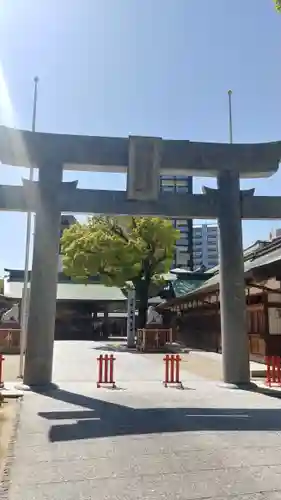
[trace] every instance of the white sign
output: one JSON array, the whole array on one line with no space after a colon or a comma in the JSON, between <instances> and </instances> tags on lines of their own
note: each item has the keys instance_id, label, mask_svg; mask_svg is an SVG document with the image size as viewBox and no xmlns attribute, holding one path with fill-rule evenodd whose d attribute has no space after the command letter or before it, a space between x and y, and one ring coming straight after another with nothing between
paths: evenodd
<instances>
[{"instance_id":1,"label":"white sign","mask_svg":"<svg viewBox=\"0 0 281 500\"><path fill-rule=\"evenodd\" d=\"M131 289L128 293L127 308L127 346L130 347L134 347L135 343L135 290Z\"/></svg>"}]
</instances>

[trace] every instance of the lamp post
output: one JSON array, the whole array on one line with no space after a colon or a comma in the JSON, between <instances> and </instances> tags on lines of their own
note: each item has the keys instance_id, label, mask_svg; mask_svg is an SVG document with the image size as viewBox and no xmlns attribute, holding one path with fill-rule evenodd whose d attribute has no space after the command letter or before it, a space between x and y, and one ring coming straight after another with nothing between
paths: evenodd
<instances>
[{"instance_id":1,"label":"lamp post","mask_svg":"<svg viewBox=\"0 0 281 500\"><path fill-rule=\"evenodd\" d=\"M27 328L29 305L29 296L30 290L28 285L29 283L29 261L31 244L32 218L32 212L27 212L26 231L25 254L24 281L22 294L21 311L21 325L20 348L19 378L23 378L24 364L24 357L26 345L27 332ZM38 85L39 79L36 75L34 78L33 111L32 112L32 132L35 132L36 126L37 105L38 89ZM31 163L29 173L29 181L33 182L34 176L34 165Z\"/></svg>"},{"instance_id":2,"label":"lamp post","mask_svg":"<svg viewBox=\"0 0 281 500\"><path fill-rule=\"evenodd\" d=\"M233 135L232 118L232 90L230 90L228 91L228 95L229 113L229 141L232 145L233 141Z\"/></svg>"}]
</instances>

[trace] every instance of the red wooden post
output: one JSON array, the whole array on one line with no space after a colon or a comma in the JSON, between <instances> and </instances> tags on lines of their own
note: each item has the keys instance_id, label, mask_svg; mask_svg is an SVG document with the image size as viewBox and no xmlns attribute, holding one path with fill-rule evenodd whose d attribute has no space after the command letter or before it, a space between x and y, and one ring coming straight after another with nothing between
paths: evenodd
<instances>
[{"instance_id":1,"label":"red wooden post","mask_svg":"<svg viewBox=\"0 0 281 500\"><path fill-rule=\"evenodd\" d=\"M180 355L176 355L176 382L179 383L180 383L180 362L181 360Z\"/></svg>"},{"instance_id":2,"label":"red wooden post","mask_svg":"<svg viewBox=\"0 0 281 500\"><path fill-rule=\"evenodd\" d=\"M109 380L110 384L114 384L113 372L114 368L114 357L111 353L110 358L110 367Z\"/></svg>"},{"instance_id":3,"label":"red wooden post","mask_svg":"<svg viewBox=\"0 0 281 500\"><path fill-rule=\"evenodd\" d=\"M102 362L103 362L102 358L102 354L97 358L98 366L98 377L97 386L99 389L101 382L102 384Z\"/></svg>"},{"instance_id":4,"label":"red wooden post","mask_svg":"<svg viewBox=\"0 0 281 500\"><path fill-rule=\"evenodd\" d=\"M103 381L106 385L108 382L108 358L109 358L108 354L105 354L104 357L104 377Z\"/></svg>"},{"instance_id":5,"label":"red wooden post","mask_svg":"<svg viewBox=\"0 0 281 500\"><path fill-rule=\"evenodd\" d=\"M3 355L1 353L0 356L0 388L3 388L4 387L3 372L3 363L5 359Z\"/></svg>"},{"instance_id":6,"label":"red wooden post","mask_svg":"<svg viewBox=\"0 0 281 500\"><path fill-rule=\"evenodd\" d=\"M174 377L174 372L175 358L173 354L171 354L170 359L170 378L169 382L172 383L174 383L175 382Z\"/></svg>"},{"instance_id":7,"label":"red wooden post","mask_svg":"<svg viewBox=\"0 0 281 500\"><path fill-rule=\"evenodd\" d=\"M277 369L276 361L276 357L274 356L272 356L272 364L271 362L272 368L272 373L271 380L274 384L276 381L276 367Z\"/></svg>"},{"instance_id":8,"label":"red wooden post","mask_svg":"<svg viewBox=\"0 0 281 500\"><path fill-rule=\"evenodd\" d=\"M271 377L270 364L271 358L270 356L266 356L265 358L266 364L266 383L270 388L271 384Z\"/></svg>"},{"instance_id":9,"label":"red wooden post","mask_svg":"<svg viewBox=\"0 0 281 500\"><path fill-rule=\"evenodd\" d=\"M165 369L165 373L164 384L166 388L168 383L169 377L169 356L168 354L164 357Z\"/></svg>"},{"instance_id":10,"label":"red wooden post","mask_svg":"<svg viewBox=\"0 0 281 500\"><path fill-rule=\"evenodd\" d=\"M273 383L274 385L276 378L276 360L275 356L272 356L271 359L271 383Z\"/></svg>"},{"instance_id":11,"label":"red wooden post","mask_svg":"<svg viewBox=\"0 0 281 500\"><path fill-rule=\"evenodd\" d=\"M280 356L276 356L276 365L277 379L276 381L279 386L281 382L280 363Z\"/></svg>"}]
</instances>

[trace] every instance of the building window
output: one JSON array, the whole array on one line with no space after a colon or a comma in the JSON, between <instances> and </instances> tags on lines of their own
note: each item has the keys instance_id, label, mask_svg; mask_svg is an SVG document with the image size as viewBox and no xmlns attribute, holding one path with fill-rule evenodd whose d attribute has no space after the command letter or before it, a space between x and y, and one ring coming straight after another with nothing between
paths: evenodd
<instances>
[{"instance_id":1,"label":"building window","mask_svg":"<svg viewBox=\"0 0 281 500\"><path fill-rule=\"evenodd\" d=\"M179 193L181 193L188 194L188 190L187 186L178 186L177 184L176 188L176 192Z\"/></svg>"},{"instance_id":2,"label":"building window","mask_svg":"<svg viewBox=\"0 0 281 500\"><path fill-rule=\"evenodd\" d=\"M178 229L182 235L183 234L187 237L189 233L187 228L185 227L177 227L177 231Z\"/></svg>"},{"instance_id":3,"label":"building window","mask_svg":"<svg viewBox=\"0 0 281 500\"><path fill-rule=\"evenodd\" d=\"M187 237L188 233L185 231L180 231L180 239L185 239Z\"/></svg>"},{"instance_id":4,"label":"building window","mask_svg":"<svg viewBox=\"0 0 281 500\"><path fill-rule=\"evenodd\" d=\"M188 246L184 245L178 245L177 248L178 248L180 252L187 252L189 251Z\"/></svg>"},{"instance_id":5,"label":"building window","mask_svg":"<svg viewBox=\"0 0 281 500\"><path fill-rule=\"evenodd\" d=\"M174 193L175 191L174 187L172 186L167 186L163 187L161 191L167 193Z\"/></svg>"},{"instance_id":6,"label":"building window","mask_svg":"<svg viewBox=\"0 0 281 500\"><path fill-rule=\"evenodd\" d=\"M187 238L183 236L183 237L180 238L180 240L178 240L177 246L188 245L189 245L189 243L188 238Z\"/></svg>"},{"instance_id":7,"label":"building window","mask_svg":"<svg viewBox=\"0 0 281 500\"><path fill-rule=\"evenodd\" d=\"M176 222L177 227L184 226L186 227L188 224L188 220L184 219L183 220L181 219L177 219Z\"/></svg>"},{"instance_id":8,"label":"building window","mask_svg":"<svg viewBox=\"0 0 281 500\"><path fill-rule=\"evenodd\" d=\"M171 182L171 181L173 182L174 181L174 177L169 175L162 175L161 178L162 183L163 181L167 181Z\"/></svg>"},{"instance_id":9,"label":"building window","mask_svg":"<svg viewBox=\"0 0 281 500\"><path fill-rule=\"evenodd\" d=\"M175 184L173 179L169 178L165 179L161 178L161 183L163 186L166 185L173 185L174 187L174 183Z\"/></svg>"}]
</instances>

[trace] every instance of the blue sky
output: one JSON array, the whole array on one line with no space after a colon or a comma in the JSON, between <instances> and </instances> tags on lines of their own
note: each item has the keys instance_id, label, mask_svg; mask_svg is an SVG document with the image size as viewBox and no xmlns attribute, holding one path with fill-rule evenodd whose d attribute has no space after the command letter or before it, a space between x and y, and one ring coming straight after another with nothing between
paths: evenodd
<instances>
[{"instance_id":1,"label":"blue sky","mask_svg":"<svg viewBox=\"0 0 281 500\"><path fill-rule=\"evenodd\" d=\"M199 141L228 141L227 90L233 89L234 142L255 142L281 139L281 101L280 97L281 79L280 51L281 47L281 16L276 14L272 0L58 0L0 0L0 120L2 124L24 128L31 128L33 78L36 74L40 77L37 122L37 130L64 133L117 136L127 136L131 134L150 135ZM21 268L24 262L25 214L0 213L1 240L0 259L0 274L4 267ZM79 179L79 187L125 189L125 179L122 175L65 173L65 179ZM245 245L259 238L266 238L271 228L281 225L279 221L249 222L243 224ZM281 194L281 174L277 173L273 178L259 181L247 181L246 186L256 187L256 193L266 195ZM28 171L0 165L0 184L18 184ZM195 179L195 188L198 192L203 184L216 185L214 180Z\"/></svg>"}]
</instances>

